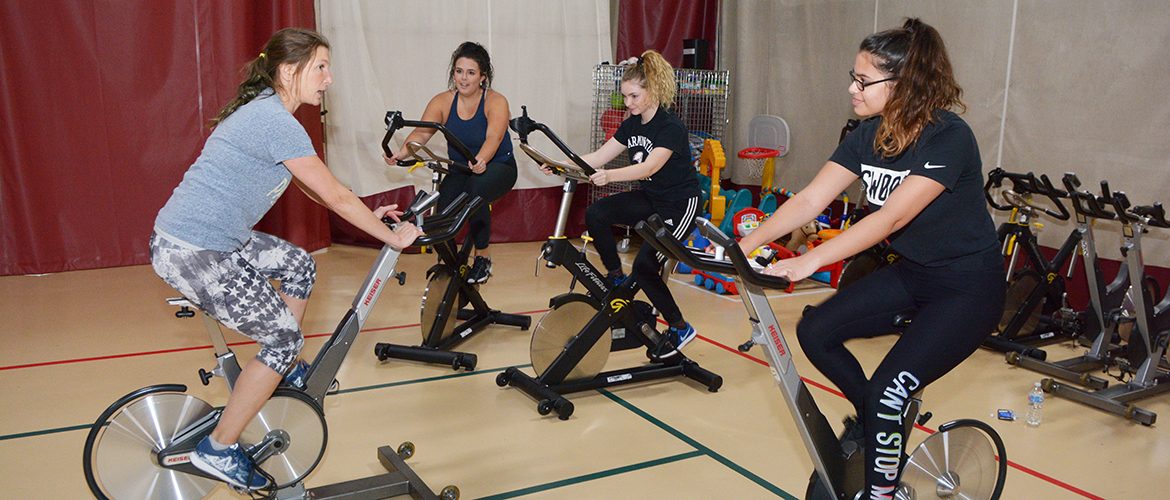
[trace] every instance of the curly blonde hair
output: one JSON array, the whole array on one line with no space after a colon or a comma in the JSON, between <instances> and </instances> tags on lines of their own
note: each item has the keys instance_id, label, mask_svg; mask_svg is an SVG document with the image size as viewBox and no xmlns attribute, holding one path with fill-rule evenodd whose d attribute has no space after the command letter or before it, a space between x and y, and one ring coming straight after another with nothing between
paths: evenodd
<instances>
[{"instance_id":1,"label":"curly blonde hair","mask_svg":"<svg viewBox=\"0 0 1170 500\"><path fill-rule=\"evenodd\" d=\"M622 82L631 81L637 83L647 90L662 106L668 108L673 105L677 89L677 83L673 67L664 58L661 54L653 50L647 50L638 57L638 62L626 69L622 77Z\"/></svg>"}]
</instances>

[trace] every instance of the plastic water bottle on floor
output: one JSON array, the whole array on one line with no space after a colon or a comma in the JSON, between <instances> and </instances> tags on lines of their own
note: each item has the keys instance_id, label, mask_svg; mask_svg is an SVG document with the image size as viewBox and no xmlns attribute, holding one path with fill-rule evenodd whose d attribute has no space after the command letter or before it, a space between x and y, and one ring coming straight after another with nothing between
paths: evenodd
<instances>
[{"instance_id":1,"label":"plastic water bottle on floor","mask_svg":"<svg viewBox=\"0 0 1170 500\"><path fill-rule=\"evenodd\" d=\"M1036 382L1028 396L1029 408L1026 418L1027 425L1034 427L1040 425L1042 420L1042 409L1045 397L1042 387L1040 382Z\"/></svg>"}]
</instances>

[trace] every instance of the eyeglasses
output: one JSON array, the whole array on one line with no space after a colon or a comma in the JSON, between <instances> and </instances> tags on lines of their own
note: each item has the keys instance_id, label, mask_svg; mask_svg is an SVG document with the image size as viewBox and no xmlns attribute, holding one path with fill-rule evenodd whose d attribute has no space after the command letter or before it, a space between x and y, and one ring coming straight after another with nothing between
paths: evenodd
<instances>
[{"instance_id":1,"label":"eyeglasses","mask_svg":"<svg viewBox=\"0 0 1170 500\"><path fill-rule=\"evenodd\" d=\"M866 87L885 82L890 81L896 80L899 78L897 76L893 76L886 78L874 81L866 82L859 79L853 70L850 70L849 73L851 79L854 83L858 85L859 91L864 91Z\"/></svg>"}]
</instances>

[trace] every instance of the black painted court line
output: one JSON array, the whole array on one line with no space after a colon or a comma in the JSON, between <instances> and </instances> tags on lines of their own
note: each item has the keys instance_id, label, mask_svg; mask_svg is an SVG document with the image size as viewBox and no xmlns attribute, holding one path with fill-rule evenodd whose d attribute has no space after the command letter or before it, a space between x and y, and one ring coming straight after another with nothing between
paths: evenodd
<instances>
[{"instance_id":1,"label":"black painted court line","mask_svg":"<svg viewBox=\"0 0 1170 500\"><path fill-rule=\"evenodd\" d=\"M477 500L499 500L513 498L586 482L636 471L705 455L698 450L689 452L621 467L574 477L566 479L483 497Z\"/></svg>"},{"instance_id":2,"label":"black painted court line","mask_svg":"<svg viewBox=\"0 0 1170 500\"><path fill-rule=\"evenodd\" d=\"M708 456L774 494L787 500L799 500L799 498L792 495L718 453L682 432L672 427L645 411L604 389L597 389L601 394L682 441L695 448L699 453Z\"/></svg>"}]
</instances>

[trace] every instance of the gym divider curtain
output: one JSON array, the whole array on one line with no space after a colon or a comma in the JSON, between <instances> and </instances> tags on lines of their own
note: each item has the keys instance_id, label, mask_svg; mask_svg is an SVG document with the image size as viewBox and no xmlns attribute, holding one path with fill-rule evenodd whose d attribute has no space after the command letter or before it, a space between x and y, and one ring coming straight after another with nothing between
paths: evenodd
<instances>
[{"instance_id":1,"label":"gym divider curtain","mask_svg":"<svg viewBox=\"0 0 1170 500\"><path fill-rule=\"evenodd\" d=\"M684 39L702 39L708 42L708 68L716 67L712 62L716 61L718 24L720 0L620 0L616 54L619 61L638 56L646 50L655 49L674 67L682 67Z\"/></svg>"},{"instance_id":2,"label":"gym divider curtain","mask_svg":"<svg viewBox=\"0 0 1170 500\"><path fill-rule=\"evenodd\" d=\"M3 164L0 168L0 275L43 273L147 263L147 243L155 215L198 154L209 132L208 122L235 93L241 65L255 56L273 31L288 26L316 27L313 0L251 2L122 0L117 2L89 0L43 0L0 3L0 71L0 129ZM312 250L329 245L327 213L296 189L290 189L258 227ZM297 114L321 152L322 129L318 109L305 106Z\"/></svg>"}]
</instances>

